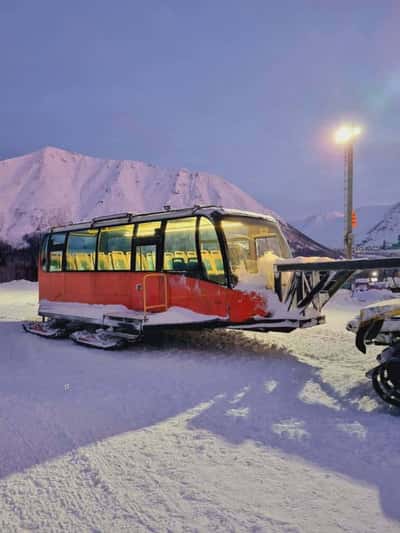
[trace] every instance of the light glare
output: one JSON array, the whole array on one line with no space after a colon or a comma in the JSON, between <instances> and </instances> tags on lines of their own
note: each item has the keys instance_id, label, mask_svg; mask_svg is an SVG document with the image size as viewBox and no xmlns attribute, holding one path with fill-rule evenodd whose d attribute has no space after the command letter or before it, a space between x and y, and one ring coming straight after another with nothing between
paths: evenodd
<instances>
[{"instance_id":1,"label":"light glare","mask_svg":"<svg viewBox=\"0 0 400 533\"><path fill-rule=\"evenodd\" d=\"M336 144L345 144L351 141L361 134L362 130L360 126L343 125L337 129L334 136Z\"/></svg>"}]
</instances>

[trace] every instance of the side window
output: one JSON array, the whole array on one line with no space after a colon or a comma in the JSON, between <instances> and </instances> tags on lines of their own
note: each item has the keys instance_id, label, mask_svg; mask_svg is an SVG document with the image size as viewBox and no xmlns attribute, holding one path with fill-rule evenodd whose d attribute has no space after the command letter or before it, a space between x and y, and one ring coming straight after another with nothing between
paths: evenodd
<instances>
[{"instance_id":1,"label":"side window","mask_svg":"<svg viewBox=\"0 0 400 533\"><path fill-rule=\"evenodd\" d=\"M137 271L156 271L156 244L136 244L135 269Z\"/></svg>"},{"instance_id":2,"label":"side window","mask_svg":"<svg viewBox=\"0 0 400 533\"><path fill-rule=\"evenodd\" d=\"M40 250L40 261L41 269L44 271L48 271L48 246L49 236L47 233L42 240Z\"/></svg>"},{"instance_id":3,"label":"side window","mask_svg":"<svg viewBox=\"0 0 400 533\"><path fill-rule=\"evenodd\" d=\"M100 230L98 248L98 258L97 269L101 271L125 271L131 269L131 256L133 229L133 225L128 225L116 226L103 228Z\"/></svg>"},{"instance_id":4,"label":"side window","mask_svg":"<svg viewBox=\"0 0 400 533\"><path fill-rule=\"evenodd\" d=\"M48 242L48 247L49 253L48 258L48 270L51 272L58 272L62 271L64 245L66 237L66 233L53 233L49 235Z\"/></svg>"},{"instance_id":5,"label":"side window","mask_svg":"<svg viewBox=\"0 0 400 533\"><path fill-rule=\"evenodd\" d=\"M201 259L204 271L208 280L222 284L226 284L226 278L224 268L222 255L217 234L214 226L206 217L201 217L199 227L199 239Z\"/></svg>"},{"instance_id":6,"label":"side window","mask_svg":"<svg viewBox=\"0 0 400 533\"><path fill-rule=\"evenodd\" d=\"M187 218L167 221L164 240L164 249L163 266L164 270L173 271L182 271L189 275L200 276L201 272L196 249L196 217Z\"/></svg>"},{"instance_id":7,"label":"side window","mask_svg":"<svg viewBox=\"0 0 400 533\"><path fill-rule=\"evenodd\" d=\"M66 271L93 271L95 267L96 245L98 230L90 229L85 230L75 231L70 232L67 240L66 263Z\"/></svg>"},{"instance_id":8,"label":"side window","mask_svg":"<svg viewBox=\"0 0 400 533\"><path fill-rule=\"evenodd\" d=\"M138 224L137 229L136 237L139 238L155 238L159 237L159 234L161 226L161 221L153 221L151 222L146 222Z\"/></svg>"},{"instance_id":9,"label":"side window","mask_svg":"<svg viewBox=\"0 0 400 533\"><path fill-rule=\"evenodd\" d=\"M135 240L135 271L156 271L157 267L157 249L160 241L161 221L154 221L150 222L144 222L137 225Z\"/></svg>"}]
</instances>

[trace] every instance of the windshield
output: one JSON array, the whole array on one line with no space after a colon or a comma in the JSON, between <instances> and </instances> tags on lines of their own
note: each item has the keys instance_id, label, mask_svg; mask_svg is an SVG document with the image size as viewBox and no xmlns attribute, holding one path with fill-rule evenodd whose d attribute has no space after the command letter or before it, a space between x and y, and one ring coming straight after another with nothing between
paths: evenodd
<instances>
[{"instance_id":1,"label":"windshield","mask_svg":"<svg viewBox=\"0 0 400 533\"><path fill-rule=\"evenodd\" d=\"M273 265L279 259L291 257L290 249L277 224L271 221L247 217L225 217L221 223L226 239L231 270L238 284L248 285L257 288L274 288L274 278Z\"/></svg>"}]
</instances>

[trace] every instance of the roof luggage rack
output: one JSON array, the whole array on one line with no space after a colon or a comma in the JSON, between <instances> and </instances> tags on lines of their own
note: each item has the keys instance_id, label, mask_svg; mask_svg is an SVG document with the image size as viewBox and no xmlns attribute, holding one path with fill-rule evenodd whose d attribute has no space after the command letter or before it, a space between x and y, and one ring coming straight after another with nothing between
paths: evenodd
<instances>
[{"instance_id":1,"label":"roof luggage rack","mask_svg":"<svg viewBox=\"0 0 400 533\"><path fill-rule=\"evenodd\" d=\"M107 215L103 216L95 217L92 219L92 223L96 223L97 222L111 220L113 219L126 218L133 216L133 214L131 213L126 212L124 213L120 213Z\"/></svg>"},{"instance_id":2,"label":"roof luggage rack","mask_svg":"<svg viewBox=\"0 0 400 533\"><path fill-rule=\"evenodd\" d=\"M144 213L132 213L128 212L118 213L95 217L89 221L84 221L76 223L71 223L60 226L52 227L49 232L60 232L101 227L109 225L110 226L121 224L136 223L150 221L167 219L177 217L192 216L204 210L215 210L221 213L240 215L241 214L261 217L271 219L270 215L259 213L248 213L235 209L226 209L222 206L213 204L205 205L194 204L194 205L182 208L173 208L166 205L163 210Z\"/></svg>"},{"instance_id":3,"label":"roof luggage rack","mask_svg":"<svg viewBox=\"0 0 400 533\"><path fill-rule=\"evenodd\" d=\"M114 225L126 223L130 223L135 215L131 213L125 212L127 213L120 213L107 215L93 218L90 227L95 228L100 226L104 226L104 223L108 223L110 225Z\"/></svg>"}]
</instances>

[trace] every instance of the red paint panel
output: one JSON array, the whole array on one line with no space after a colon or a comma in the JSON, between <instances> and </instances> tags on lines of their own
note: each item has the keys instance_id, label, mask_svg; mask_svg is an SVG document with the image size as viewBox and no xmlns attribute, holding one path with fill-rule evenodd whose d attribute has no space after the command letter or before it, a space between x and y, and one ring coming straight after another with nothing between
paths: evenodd
<instances>
[{"instance_id":1,"label":"red paint panel","mask_svg":"<svg viewBox=\"0 0 400 533\"><path fill-rule=\"evenodd\" d=\"M165 279L167 283L167 295L168 307L177 306L191 310L198 313L222 317L234 323L240 323L245 322L257 316L267 316L265 299L255 292L249 293L227 288L214 283L187 277L180 274L172 274L152 276L148 273L136 272L74 272L50 273L39 271L39 298L51 301L61 301L94 304L119 304L138 311L143 311L144 305L144 285L146 285L147 306L151 306L150 313L164 310L165 294Z\"/></svg>"}]
</instances>

